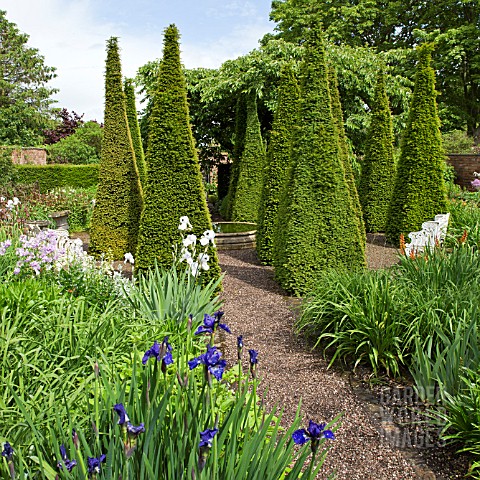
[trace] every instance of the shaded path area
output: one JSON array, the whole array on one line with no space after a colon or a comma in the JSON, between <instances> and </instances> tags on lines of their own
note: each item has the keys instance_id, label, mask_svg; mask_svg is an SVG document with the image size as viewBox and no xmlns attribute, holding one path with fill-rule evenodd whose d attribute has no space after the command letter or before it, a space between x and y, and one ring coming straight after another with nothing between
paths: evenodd
<instances>
[{"instance_id":1,"label":"shaded path area","mask_svg":"<svg viewBox=\"0 0 480 480\"><path fill-rule=\"evenodd\" d=\"M224 301L225 320L234 335L224 335L221 342L225 344L228 363L236 362L236 336L242 334L244 338L245 349L253 348L259 351L258 371L262 381L262 388L267 390L267 408L277 405L285 409L284 422L287 426L294 416L298 403L302 400L302 415L306 426L309 418L319 422L332 420L340 411L344 413L336 440L330 442L331 448L319 478L326 478L329 473L336 471L336 479L353 480L377 479L404 480L419 478L412 465L398 450L394 450L382 440L367 405L357 397L350 386L347 375L333 369L327 370L327 363L320 354L313 352L293 335L293 321L292 303L273 279L273 268L260 265L253 250L236 250L219 253L222 271L226 272L223 297Z\"/></svg>"}]
</instances>

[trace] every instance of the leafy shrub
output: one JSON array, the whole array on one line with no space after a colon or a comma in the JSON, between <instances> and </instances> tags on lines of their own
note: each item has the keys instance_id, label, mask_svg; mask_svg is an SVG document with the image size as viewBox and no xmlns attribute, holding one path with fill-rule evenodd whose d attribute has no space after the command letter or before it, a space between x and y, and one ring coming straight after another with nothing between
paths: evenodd
<instances>
[{"instance_id":1,"label":"leafy shrub","mask_svg":"<svg viewBox=\"0 0 480 480\"><path fill-rule=\"evenodd\" d=\"M332 347L333 354L330 365L338 358L355 362L355 366L360 363L370 365L376 375L381 368L398 376L403 359L403 334L407 327L403 312L402 298L398 286L388 273L380 271L347 274L333 271L327 272L319 279L316 289L304 304L301 317L296 325L297 332L303 332L308 336L317 340L315 346L322 344L326 348Z\"/></svg>"},{"instance_id":2,"label":"leafy shrub","mask_svg":"<svg viewBox=\"0 0 480 480\"><path fill-rule=\"evenodd\" d=\"M388 271L369 271L361 273L325 272L318 281L316 288L303 304L301 316L296 326L297 330L316 340L316 346L334 347L332 363L336 358L370 365L376 375L383 369L394 375L399 375L402 365L411 368L418 385L429 394L442 388L447 391L455 382L439 375L447 371L450 378L458 377L458 359L462 358L470 365L477 360L475 327L470 327L470 322L477 321L477 300L480 295L480 252L466 247L456 247L450 254L440 249L413 259L403 256L399 256L399 264ZM435 368L438 375L430 375ZM430 354L421 355L422 350Z\"/></svg>"},{"instance_id":3,"label":"leafy shrub","mask_svg":"<svg viewBox=\"0 0 480 480\"><path fill-rule=\"evenodd\" d=\"M0 149L0 187L4 186L14 181L16 177L15 172L16 174L15 168L12 162L11 156L14 149L15 151L15 147L11 147L1 146Z\"/></svg>"},{"instance_id":4,"label":"leafy shrub","mask_svg":"<svg viewBox=\"0 0 480 480\"><path fill-rule=\"evenodd\" d=\"M454 395L447 394L444 402L445 411L435 412L436 416L445 422L442 437L446 440L461 444L459 452L466 451L472 453L477 460L472 463L469 474L476 475L472 478L477 478L480 470L480 431L478 427L480 424L480 373L477 367L472 369L462 368L459 380L461 384L459 391Z\"/></svg>"},{"instance_id":5,"label":"leafy shrub","mask_svg":"<svg viewBox=\"0 0 480 480\"><path fill-rule=\"evenodd\" d=\"M51 145L47 146L48 158L48 163L62 164L66 163L71 164L98 164L100 161L102 137L102 127L97 123L92 121L84 124L80 127L76 129L75 133L62 139L58 142Z\"/></svg>"},{"instance_id":6,"label":"leafy shrub","mask_svg":"<svg viewBox=\"0 0 480 480\"><path fill-rule=\"evenodd\" d=\"M86 188L96 186L98 182L98 175L99 167L96 163L89 165L15 165L16 184L37 184L41 192L45 192L60 187Z\"/></svg>"},{"instance_id":7,"label":"leafy shrub","mask_svg":"<svg viewBox=\"0 0 480 480\"><path fill-rule=\"evenodd\" d=\"M453 130L453 131L442 133L442 141L444 150L446 154L452 154L473 153L472 148L474 145L474 141L473 137L468 136L467 132L462 130Z\"/></svg>"}]
</instances>

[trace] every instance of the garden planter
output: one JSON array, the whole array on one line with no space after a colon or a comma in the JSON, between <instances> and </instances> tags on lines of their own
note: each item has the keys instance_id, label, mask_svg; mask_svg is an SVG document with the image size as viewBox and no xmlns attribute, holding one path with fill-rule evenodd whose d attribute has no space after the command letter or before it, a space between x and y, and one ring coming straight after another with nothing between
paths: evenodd
<instances>
[{"instance_id":1,"label":"garden planter","mask_svg":"<svg viewBox=\"0 0 480 480\"><path fill-rule=\"evenodd\" d=\"M56 225L56 229L60 230L64 230L68 231L68 216L70 212L69 210L64 210L66 211L53 212L50 216L55 223Z\"/></svg>"},{"instance_id":2,"label":"garden planter","mask_svg":"<svg viewBox=\"0 0 480 480\"><path fill-rule=\"evenodd\" d=\"M213 226L216 233L215 236L215 241L218 250L229 250L255 248L256 244L256 229L257 225L255 223L247 222L216 222Z\"/></svg>"},{"instance_id":3,"label":"garden planter","mask_svg":"<svg viewBox=\"0 0 480 480\"><path fill-rule=\"evenodd\" d=\"M35 233L35 234L40 232L40 231L48 229L49 224L49 220L29 220L31 221L26 221L26 225L29 232Z\"/></svg>"}]
</instances>

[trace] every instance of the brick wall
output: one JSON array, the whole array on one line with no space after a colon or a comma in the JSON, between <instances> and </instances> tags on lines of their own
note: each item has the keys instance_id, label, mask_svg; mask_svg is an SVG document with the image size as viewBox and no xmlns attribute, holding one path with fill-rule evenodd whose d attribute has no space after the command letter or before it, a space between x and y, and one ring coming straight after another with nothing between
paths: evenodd
<instances>
[{"instance_id":1,"label":"brick wall","mask_svg":"<svg viewBox=\"0 0 480 480\"><path fill-rule=\"evenodd\" d=\"M47 161L47 154L45 149L39 148L21 148L23 149L12 150L12 164L25 164L46 165Z\"/></svg>"},{"instance_id":2,"label":"brick wall","mask_svg":"<svg viewBox=\"0 0 480 480\"><path fill-rule=\"evenodd\" d=\"M470 183L475 178L473 174L475 172L480 172L480 155L472 154L450 154L448 157L447 162L454 167L456 174L455 183L470 190L473 190Z\"/></svg>"}]
</instances>

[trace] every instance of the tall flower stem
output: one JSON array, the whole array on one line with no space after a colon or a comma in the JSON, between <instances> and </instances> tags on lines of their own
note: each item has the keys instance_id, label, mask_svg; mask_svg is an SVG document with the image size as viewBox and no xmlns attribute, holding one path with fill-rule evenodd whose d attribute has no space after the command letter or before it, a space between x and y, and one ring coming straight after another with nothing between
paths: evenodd
<instances>
[{"instance_id":1,"label":"tall flower stem","mask_svg":"<svg viewBox=\"0 0 480 480\"><path fill-rule=\"evenodd\" d=\"M312 456L308 471L307 478L307 480L310 480L311 478L312 473L316 455L316 450L312 452Z\"/></svg>"}]
</instances>

